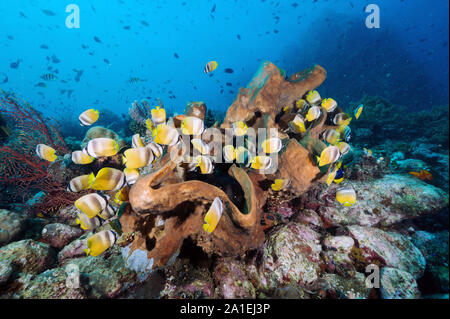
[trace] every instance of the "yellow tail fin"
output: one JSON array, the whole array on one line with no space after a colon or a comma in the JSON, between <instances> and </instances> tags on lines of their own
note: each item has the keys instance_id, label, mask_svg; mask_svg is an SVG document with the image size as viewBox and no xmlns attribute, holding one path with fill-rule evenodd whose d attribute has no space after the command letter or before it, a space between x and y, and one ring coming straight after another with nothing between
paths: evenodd
<instances>
[{"instance_id":1,"label":"yellow tail fin","mask_svg":"<svg viewBox=\"0 0 450 319\"><path fill-rule=\"evenodd\" d=\"M93 172L92 171L90 175L89 176L88 183L89 187L88 185L89 189L93 183L95 179L95 176Z\"/></svg>"}]
</instances>

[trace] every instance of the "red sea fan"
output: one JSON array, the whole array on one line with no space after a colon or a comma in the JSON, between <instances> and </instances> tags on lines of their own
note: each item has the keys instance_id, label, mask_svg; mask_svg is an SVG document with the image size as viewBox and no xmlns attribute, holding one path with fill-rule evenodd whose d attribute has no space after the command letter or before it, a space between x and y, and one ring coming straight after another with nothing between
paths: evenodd
<instances>
[{"instance_id":1,"label":"red sea fan","mask_svg":"<svg viewBox=\"0 0 450 319\"><path fill-rule=\"evenodd\" d=\"M70 152L56 125L51 123L51 120L45 118L25 101L20 101L12 95L0 90L0 115L6 119L13 126L12 133L7 142L0 149L0 183L13 187L16 191L10 200L16 200L20 198L24 201L31 197L38 189L45 193L44 199L33 207L44 211L69 205L81 195L65 192L66 185L56 180L48 172L49 162L40 160L35 153L36 145L41 143L50 146L56 150L59 156Z\"/></svg>"}]
</instances>

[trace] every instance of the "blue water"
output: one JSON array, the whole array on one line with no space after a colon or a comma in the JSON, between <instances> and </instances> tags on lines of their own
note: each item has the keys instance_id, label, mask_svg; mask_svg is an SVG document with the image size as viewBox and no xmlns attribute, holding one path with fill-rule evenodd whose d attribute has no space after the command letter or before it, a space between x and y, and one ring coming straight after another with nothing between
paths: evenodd
<instances>
[{"instance_id":1,"label":"blue water","mask_svg":"<svg viewBox=\"0 0 450 319\"><path fill-rule=\"evenodd\" d=\"M211 0L207 1L81 0L1 0L0 5L0 82L8 78L8 82L0 84L0 88L17 93L47 115L77 119L79 113L88 108L107 108L118 114L126 113L133 100L149 99L155 105L158 97L162 99L166 107L176 112L182 112L187 101L204 100L210 109L225 111L235 98L239 88L246 85L262 61L269 60L290 73L296 72L318 63L328 71L328 79L319 89L322 95L333 97L343 106L358 100L365 94L382 96L397 104L419 109L448 104L449 92L448 1L442 0L352 0L226 1ZM381 27L377 29L366 29L364 8L370 3L376 3L380 8ZM80 29L66 28L66 5L76 3L80 9ZM40 76L58 71L56 81L48 82L46 88L36 87L37 83L44 82ZM209 76L203 73L204 64L211 60L217 60L220 66ZM138 77L146 82L129 83L131 77ZM84 71L77 82L74 69ZM225 73L225 68L232 68L234 73ZM10 66L20 60L17 69Z\"/></svg>"}]
</instances>

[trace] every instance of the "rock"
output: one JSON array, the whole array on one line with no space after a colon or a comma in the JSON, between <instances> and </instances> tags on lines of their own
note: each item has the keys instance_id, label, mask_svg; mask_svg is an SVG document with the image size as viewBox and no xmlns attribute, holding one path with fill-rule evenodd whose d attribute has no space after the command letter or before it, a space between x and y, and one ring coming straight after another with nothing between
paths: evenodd
<instances>
[{"instance_id":1,"label":"rock","mask_svg":"<svg viewBox=\"0 0 450 319\"><path fill-rule=\"evenodd\" d=\"M417 283L415 279L409 272L403 271L399 269L387 267L382 267L380 275L381 275L380 282L380 289L381 295L383 299L416 299L420 298L420 293L418 289Z\"/></svg>"},{"instance_id":2,"label":"rock","mask_svg":"<svg viewBox=\"0 0 450 319\"><path fill-rule=\"evenodd\" d=\"M436 187L428 184L410 175L386 175L380 179L376 179L370 182L352 181L352 187L355 189L357 197L357 203L350 207L345 207L338 203L335 198L335 193L338 187L345 186L345 181L341 184L322 189L317 196L317 212L327 226L352 225L371 226L379 225L384 226L389 226L403 220L437 212L448 205L448 194ZM309 203L314 206L314 199Z\"/></svg>"},{"instance_id":3,"label":"rock","mask_svg":"<svg viewBox=\"0 0 450 319\"><path fill-rule=\"evenodd\" d=\"M68 282L68 272L62 268L54 268L46 271L36 276L19 290L17 294L26 299L87 299L87 293L85 287L80 284L73 287L70 280ZM79 280L79 274L76 274L78 279Z\"/></svg>"},{"instance_id":4,"label":"rock","mask_svg":"<svg viewBox=\"0 0 450 319\"><path fill-rule=\"evenodd\" d=\"M332 298L345 299L368 299L371 289L366 286L364 274L357 272L354 277L349 278L345 278L335 274L324 274L322 278L326 280L329 284L329 289L328 287L327 292Z\"/></svg>"},{"instance_id":5,"label":"rock","mask_svg":"<svg viewBox=\"0 0 450 319\"><path fill-rule=\"evenodd\" d=\"M295 219L297 222L310 227L311 228L316 231L324 227L322 221L320 217L314 210L310 209L303 209L305 210L301 210L296 216Z\"/></svg>"},{"instance_id":6,"label":"rock","mask_svg":"<svg viewBox=\"0 0 450 319\"><path fill-rule=\"evenodd\" d=\"M53 250L48 244L38 242L28 239L14 242L0 248L0 262L4 262L9 263L15 267L18 272L21 272L33 274L38 274L52 267L55 263L55 256Z\"/></svg>"},{"instance_id":7,"label":"rock","mask_svg":"<svg viewBox=\"0 0 450 319\"><path fill-rule=\"evenodd\" d=\"M433 290L436 292L449 292L449 270L448 266L449 258L449 232L445 231L434 233L430 233L423 231L417 231L412 237L413 242L420 250L423 254L426 260L426 273L423 280L429 290Z\"/></svg>"},{"instance_id":8,"label":"rock","mask_svg":"<svg viewBox=\"0 0 450 319\"><path fill-rule=\"evenodd\" d=\"M398 152L394 152L391 156L391 161L405 160L405 156L403 152L397 151Z\"/></svg>"},{"instance_id":9,"label":"rock","mask_svg":"<svg viewBox=\"0 0 450 319\"><path fill-rule=\"evenodd\" d=\"M71 226L59 223L47 224L42 231L42 239L53 247L58 248L62 248L75 239L79 237L83 234L82 230L78 228L72 227Z\"/></svg>"},{"instance_id":10,"label":"rock","mask_svg":"<svg viewBox=\"0 0 450 319\"><path fill-rule=\"evenodd\" d=\"M326 249L331 250L335 250L343 252L349 253L354 245L354 239L348 236L328 236L323 240L323 245Z\"/></svg>"},{"instance_id":11,"label":"rock","mask_svg":"<svg viewBox=\"0 0 450 319\"><path fill-rule=\"evenodd\" d=\"M426 163L423 161L419 159L405 159L403 160L398 160L392 163L393 166L399 171L405 173L407 173L411 171L416 171L418 172L423 169L428 170L430 170L430 166Z\"/></svg>"},{"instance_id":12,"label":"rock","mask_svg":"<svg viewBox=\"0 0 450 319\"><path fill-rule=\"evenodd\" d=\"M353 262L349 255L354 245L354 239L348 236L332 236L328 235L323 241L322 246L326 249L322 254L323 259L325 263L327 271L331 273L335 273L346 278L350 277L354 277L356 272Z\"/></svg>"},{"instance_id":13,"label":"rock","mask_svg":"<svg viewBox=\"0 0 450 319\"><path fill-rule=\"evenodd\" d=\"M409 272L414 278L419 278L423 275L426 263L425 258L417 247L412 244L412 242L402 235L397 233L384 231L376 228L357 226L348 226L349 235L354 238L367 264L376 263L390 267L398 268L403 271Z\"/></svg>"},{"instance_id":14,"label":"rock","mask_svg":"<svg viewBox=\"0 0 450 319\"><path fill-rule=\"evenodd\" d=\"M58 254L58 263L62 264L65 260L75 258L82 257L86 257L86 253L82 250L87 248L87 239L88 235L86 234L66 245Z\"/></svg>"},{"instance_id":15,"label":"rock","mask_svg":"<svg viewBox=\"0 0 450 319\"><path fill-rule=\"evenodd\" d=\"M327 272L332 273L338 274L340 276L347 278L355 276L356 270L355 265L354 267L354 262L350 256L349 253L340 251L331 250L327 250L322 253L322 257L324 261Z\"/></svg>"},{"instance_id":16,"label":"rock","mask_svg":"<svg viewBox=\"0 0 450 319\"><path fill-rule=\"evenodd\" d=\"M214 280L210 271L208 271L209 265L195 265L187 259L180 257L170 266L163 270L165 278L162 289L159 294L159 298L172 299L205 299L216 298ZM150 280L154 279L158 272L155 272L150 276Z\"/></svg>"},{"instance_id":17,"label":"rock","mask_svg":"<svg viewBox=\"0 0 450 319\"><path fill-rule=\"evenodd\" d=\"M56 221L59 223L66 224L74 227L78 227L80 226L76 223L77 215L80 211L73 205L71 205L66 207L59 210L56 217Z\"/></svg>"},{"instance_id":18,"label":"rock","mask_svg":"<svg viewBox=\"0 0 450 319\"><path fill-rule=\"evenodd\" d=\"M114 298L119 296L128 289L134 286L137 282L137 277L136 273L126 268L124 261L120 253L119 247L115 246L111 248L103 255L96 257L89 256L81 258L67 259L64 264L67 266L71 264L78 266L80 273L88 278L86 279L91 287L88 296L90 298Z\"/></svg>"},{"instance_id":19,"label":"rock","mask_svg":"<svg viewBox=\"0 0 450 319\"><path fill-rule=\"evenodd\" d=\"M23 233L21 237L24 239L32 239L37 241L41 239L42 235L42 231L45 226L51 222L49 219L41 218L38 217L34 218L28 218L26 221L26 225Z\"/></svg>"},{"instance_id":20,"label":"rock","mask_svg":"<svg viewBox=\"0 0 450 319\"><path fill-rule=\"evenodd\" d=\"M26 218L20 214L4 209L0 209L0 246L4 245L16 239L21 234L24 229Z\"/></svg>"},{"instance_id":21,"label":"rock","mask_svg":"<svg viewBox=\"0 0 450 319\"><path fill-rule=\"evenodd\" d=\"M255 288L247 277L244 265L233 259L221 259L218 263L213 272L213 276L217 286L216 292L219 298L231 299L254 298L256 297Z\"/></svg>"},{"instance_id":22,"label":"rock","mask_svg":"<svg viewBox=\"0 0 450 319\"><path fill-rule=\"evenodd\" d=\"M249 275L256 288L266 291L272 290L278 287L286 286L292 284L306 285L315 281L318 277L321 261L320 257L321 247L318 233L303 225L296 223L289 223L270 234L264 245L259 268L256 262L249 265L247 269Z\"/></svg>"},{"instance_id":23,"label":"rock","mask_svg":"<svg viewBox=\"0 0 450 319\"><path fill-rule=\"evenodd\" d=\"M301 287L292 285L288 285L290 286L281 287L277 288L274 293L273 298L276 299L310 299L310 297Z\"/></svg>"},{"instance_id":24,"label":"rock","mask_svg":"<svg viewBox=\"0 0 450 319\"><path fill-rule=\"evenodd\" d=\"M7 262L0 262L0 287L6 283L9 279L13 272L13 268L11 264Z\"/></svg>"},{"instance_id":25,"label":"rock","mask_svg":"<svg viewBox=\"0 0 450 319\"><path fill-rule=\"evenodd\" d=\"M267 127L273 127L275 123L276 115L279 114L284 106L293 104L298 97L303 96L306 92L315 88L321 84L326 78L326 72L321 66L317 65L307 70L293 74L286 81L284 72L268 61L264 61L255 75L246 88L241 88L236 99L228 109L227 114L221 128L229 128L231 124L237 121L241 121L248 122L255 117L255 114L264 114Z\"/></svg>"}]
</instances>

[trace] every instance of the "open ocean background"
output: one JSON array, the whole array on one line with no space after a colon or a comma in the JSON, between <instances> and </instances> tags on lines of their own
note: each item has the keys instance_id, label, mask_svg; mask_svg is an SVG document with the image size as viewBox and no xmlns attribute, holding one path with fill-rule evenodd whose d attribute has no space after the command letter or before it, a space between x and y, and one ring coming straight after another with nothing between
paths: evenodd
<instances>
[{"instance_id":1,"label":"open ocean background","mask_svg":"<svg viewBox=\"0 0 450 319\"><path fill-rule=\"evenodd\" d=\"M88 108L108 109L119 115L126 114L133 100L147 99L155 106L159 97L172 112L182 112L188 101L204 100L209 109L224 113L236 96L240 87L245 87L262 61L269 60L290 74L318 63L328 71L328 78L319 89L321 95L332 97L345 107L352 101L357 101L365 95L380 95L392 102L416 111L447 104L449 96L448 1L442 0L350 0L259 1L176 0L165 1L123 0L73 0L80 7L80 29L68 29L65 24L68 14L64 10L71 1L25 0L1 0L0 5L0 84L0 88L17 93L46 115L61 119L77 119L79 113ZM369 29L364 25L368 14L364 10L369 3L376 3L381 9L381 29ZM220 66L209 76L203 73L204 65L211 60L217 60ZM48 73L58 75L55 81L42 81L41 76ZM130 79L135 77L142 80L131 84ZM234 73L225 73L225 68L231 68ZM83 71L79 79L75 70ZM46 83L47 87L39 87L40 82Z\"/></svg>"}]
</instances>

